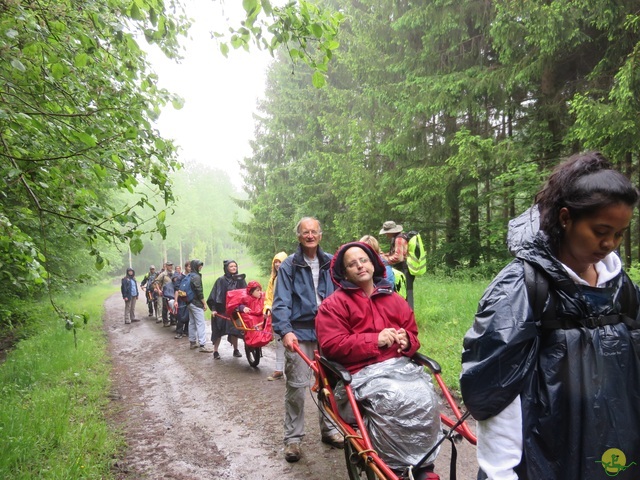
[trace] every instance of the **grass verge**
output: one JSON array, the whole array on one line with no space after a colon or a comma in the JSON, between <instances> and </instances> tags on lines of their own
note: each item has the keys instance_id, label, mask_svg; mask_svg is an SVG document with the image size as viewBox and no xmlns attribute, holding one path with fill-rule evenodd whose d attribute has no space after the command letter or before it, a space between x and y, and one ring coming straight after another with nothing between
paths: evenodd
<instances>
[{"instance_id":1,"label":"grass verge","mask_svg":"<svg viewBox=\"0 0 640 480\"><path fill-rule=\"evenodd\" d=\"M104 416L107 409L110 370L102 321L104 299L113 293L113 285L105 284L57 300L67 312L87 314L88 321L85 325L81 318L77 319L77 347L74 341L74 332L65 328L65 322L56 316L50 304L43 302L35 308L38 320L36 333L16 345L0 368L0 403L0 440L3 450L0 460L0 478L25 479L105 479L112 478L110 470L115 455L122 440L110 430Z\"/></svg>"},{"instance_id":2,"label":"grass verge","mask_svg":"<svg viewBox=\"0 0 640 480\"><path fill-rule=\"evenodd\" d=\"M461 357L463 337L473 323L479 300L489 282L485 280L458 280L428 276L417 278L414 284L414 302L416 319L419 329L419 338L422 346L420 351L437 361L442 366L442 377L451 391L459 392L459 376L461 369Z\"/></svg>"}]
</instances>

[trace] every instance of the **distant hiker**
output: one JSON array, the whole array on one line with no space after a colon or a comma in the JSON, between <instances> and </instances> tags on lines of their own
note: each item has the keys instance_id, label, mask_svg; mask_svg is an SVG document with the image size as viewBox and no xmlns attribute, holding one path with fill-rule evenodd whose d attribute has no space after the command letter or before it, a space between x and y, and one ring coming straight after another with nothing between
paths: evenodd
<instances>
[{"instance_id":1,"label":"distant hiker","mask_svg":"<svg viewBox=\"0 0 640 480\"><path fill-rule=\"evenodd\" d=\"M287 258L287 254L284 252L280 252L273 257L270 277L265 295L264 306L264 314L271 314L271 310L272 306L275 287L278 271L282 262ZM275 370L271 375L266 378L270 381L281 379L284 377L284 348L281 337L276 334L274 335L276 350Z\"/></svg>"},{"instance_id":2,"label":"distant hiker","mask_svg":"<svg viewBox=\"0 0 640 480\"><path fill-rule=\"evenodd\" d=\"M158 304L157 300L158 296L153 287L153 283L157 275L156 269L154 265L149 266L149 272L144 276L140 284L141 290L145 292L146 303L147 303L149 313L148 317L158 317Z\"/></svg>"},{"instance_id":3,"label":"distant hiker","mask_svg":"<svg viewBox=\"0 0 640 480\"><path fill-rule=\"evenodd\" d=\"M166 261L164 271L159 274L153 282L154 288L158 295L162 300L162 318L163 326L167 327L175 323L175 317L171 311L169 304L169 300L174 298L174 291L172 279L174 273L173 268L173 263L170 261Z\"/></svg>"},{"instance_id":4,"label":"distant hiker","mask_svg":"<svg viewBox=\"0 0 640 480\"><path fill-rule=\"evenodd\" d=\"M188 326L189 322L188 305L185 297L179 296L180 285L187 274L188 275L191 271L191 266L188 260L184 265L184 273L178 270L180 266L176 266L176 272L173 277L174 289L174 294L173 311L176 317L176 332L175 339L179 339L188 335Z\"/></svg>"},{"instance_id":5,"label":"distant hiker","mask_svg":"<svg viewBox=\"0 0 640 480\"><path fill-rule=\"evenodd\" d=\"M126 269L126 274L121 281L121 292L125 303L124 318L125 324L129 324L140 320L135 317L135 307L139 292L138 285L135 276L135 271L131 268Z\"/></svg>"},{"instance_id":6,"label":"distant hiker","mask_svg":"<svg viewBox=\"0 0 640 480\"><path fill-rule=\"evenodd\" d=\"M206 342L206 327L204 313L207 307L204 297L201 271L203 267L203 262L196 259L191 261L191 271L188 278L190 278L189 286L193 296L192 300L188 301L189 321L188 331L191 350L199 347L199 351L203 353L212 353L213 349L208 346Z\"/></svg>"},{"instance_id":7,"label":"distant hiker","mask_svg":"<svg viewBox=\"0 0 640 480\"><path fill-rule=\"evenodd\" d=\"M391 241L390 246L389 253L385 253L381 254L382 259L390 265L400 271L405 275L406 281L407 301L412 309L414 308L413 286L415 277L409 273L406 261L408 245L407 236L403 233L403 229L402 225L398 225L393 221L385 221L379 233L386 236Z\"/></svg>"},{"instance_id":8,"label":"distant hiker","mask_svg":"<svg viewBox=\"0 0 640 480\"><path fill-rule=\"evenodd\" d=\"M233 347L233 356L238 358L242 356L238 348L238 341L242 334L235 328L230 320L227 320L226 305L226 298L228 290L243 289L247 287L244 274L238 274L238 264L233 260L223 260L223 270L224 274L216 280L208 298L207 303L212 312L211 321L211 326L212 330L211 339L213 343L214 353L214 359L220 359L219 348L221 338L226 335L229 342ZM220 317L215 314L222 314L225 318Z\"/></svg>"}]
</instances>

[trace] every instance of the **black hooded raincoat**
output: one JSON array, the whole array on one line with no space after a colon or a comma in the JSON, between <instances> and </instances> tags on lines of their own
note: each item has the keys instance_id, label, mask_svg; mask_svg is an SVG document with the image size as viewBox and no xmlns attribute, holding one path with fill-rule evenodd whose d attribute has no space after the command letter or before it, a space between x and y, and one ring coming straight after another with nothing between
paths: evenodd
<instances>
[{"instance_id":1,"label":"black hooded raincoat","mask_svg":"<svg viewBox=\"0 0 640 480\"><path fill-rule=\"evenodd\" d=\"M512 262L502 270L487 289L480 302L474 325L465 336L462 359L461 390L465 404L477 420L484 420L498 414L519 395L521 400L523 452L521 463L515 470L521 480L589 480L608 479L627 480L640 478L640 334L638 312L638 287L628 288L634 298L632 302L622 299L623 283L630 281L622 272L601 288L575 285L561 263L552 255L545 233L539 232L531 243L523 245ZM549 328L533 315L524 279L523 259L545 274L550 286L544 310L554 309L557 322ZM616 317L630 303L636 306L635 311ZM613 324L597 325L605 315Z\"/></svg>"}]
</instances>

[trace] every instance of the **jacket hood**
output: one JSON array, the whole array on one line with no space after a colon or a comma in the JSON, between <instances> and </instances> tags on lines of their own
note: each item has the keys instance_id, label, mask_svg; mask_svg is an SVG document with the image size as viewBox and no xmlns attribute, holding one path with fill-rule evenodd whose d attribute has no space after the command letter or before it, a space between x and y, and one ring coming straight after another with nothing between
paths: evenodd
<instances>
[{"instance_id":1,"label":"jacket hood","mask_svg":"<svg viewBox=\"0 0 640 480\"><path fill-rule=\"evenodd\" d=\"M129 272L133 273L132 274L131 276L135 276L135 272L134 269L130 268L129 267L126 271L125 275L128 276L129 276Z\"/></svg>"},{"instance_id":2,"label":"jacket hood","mask_svg":"<svg viewBox=\"0 0 640 480\"><path fill-rule=\"evenodd\" d=\"M263 289L259 282L254 280L255 281L250 281L247 286L246 289L247 294L251 295L253 290L257 288Z\"/></svg>"},{"instance_id":3,"label":"jacket hood","mask_svg":"<svg viewBox=\"0 0 640 480\"><path fill-rule=\"evenodd\" d=\"M275 262L279 260L281 264L288 256L285 251L281 251L274 256L272 260L271 267L271 276L273 277L277 275L277 272L275 268Z\"/></svg>"},{"instance_id":4,"label":"jacket hood","mask_svg":"<svg viewBox=\"0 0 640 480\"><path fill-rule=\"evenodd\" d=\"M195 273L199 273L198 267L201 265L203 265L203 262L197 259L193 259L195 260L191 260L190 264L191 268L191 272Z\"/></svg>"},{"instance_id":5,"label":"jacket hood","mask_svg":"<svg viewBox=\"0 0 640 480\"><path fill-rule=\"evenodd\" d=\"M238 265L236 261L231 259L227 260L224 260L223 263L223 270L225 275L229 276L231 275L229 271L228 272L228 267L231 263L235 263L237 267L237 265Z\"/></svg>"},{"instance_id":6,"label":"jacket hood","mask_svg":"<svg viewBox=\"0 0 640 480\"><path fill-rule=\"evenodd\" d=\"M363 249L368 256L374 266L374 273L373 271L374 283L377 285L380 281L386 277L386 269L381 258L370 245L360 242L350 242L339 247L332 259L330 268L331 278L335 285L345 288L355 288L356 286L345 279L345 268L343 262L345 252L352 247L359 247Z\"/></svg>"}]
</instances>

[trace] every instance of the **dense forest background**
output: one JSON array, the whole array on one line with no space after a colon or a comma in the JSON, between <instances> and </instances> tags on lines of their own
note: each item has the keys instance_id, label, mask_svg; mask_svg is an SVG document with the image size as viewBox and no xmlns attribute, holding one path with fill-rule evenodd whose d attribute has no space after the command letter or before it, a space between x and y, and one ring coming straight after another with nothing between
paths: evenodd
<instances>
[{"instance_id":1,"label":"dense forest background","mask_svg":"<svg viewBox=\"0 0 640 480\"><path fill-rule=\"evenodd\" d=\"M321 220L325 233L323 244L330 252L341 243L378 232L383 222L390 219L423 233L432 272L468 268L490 272L502 266L509 255L505 247L507 221L528 208L546 175L562 158L583 150L602 150L620 170L640 184L640 10L637 1L486 1L326 0L322 3L344 14L336 49L325 73L325 88L313 88L309 68L291 65L290 52L283 51L269 72L266 96L257 119L254 154L244 162L249 221L237 224L241 240L264 265L290 239L293 226L301 215L315 215ZM640 257L637 216L622 249L627 266Z\"/></svg>"},{"instance_id":2,"label":"dense forest background","mask_svg":"<svg viewBox=\"0 0 640 480\"><path fill-rule=\"evenodd\" d=\"M490 274L507 261L505 238L507 221L527 208L548 171L564 157L586 149L600 149L635 182L640 184L640 10L636 1L579 0L570 2L333 0L289 2L277 8L267 0L242 0L247 19L218 39L221 54L232 55L232 48L265 48L274 54L265 96L258 109L252 156L243 160L244 192L221 172L180 162L176 145L159 134L154 123L163 108L181 108L181 99L161 88L140 44L156 44L170 58L180 57L180 40L191 24L178 0L65 0L29 2L0 0L0 281L5 289L0 301L0 324L11 324L27 299L121 272L131 262L141 275L148 265L169 257L176 263L196 256L213 263L226 256L249 253L266 271L275 252L295 248L293 228L302 215L319 217L325 232L323 245L329 252L345 241L376 233L389 218L423 234L429 253L430 271L449 273L460 268ZM640 223L637 219L621 250L627 266L640 258Z\"/></svg>"}]
</instances>

